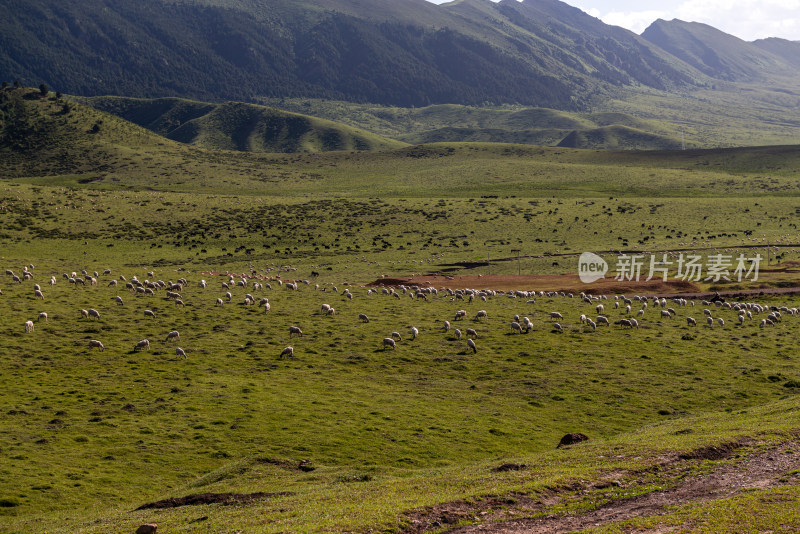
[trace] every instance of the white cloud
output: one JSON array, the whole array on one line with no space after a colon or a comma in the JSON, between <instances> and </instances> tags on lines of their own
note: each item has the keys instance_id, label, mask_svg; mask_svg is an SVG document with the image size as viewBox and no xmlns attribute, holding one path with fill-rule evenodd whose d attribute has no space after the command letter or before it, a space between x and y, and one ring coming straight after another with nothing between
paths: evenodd
<instances>
[{"instance_id":1,"label":"white cloud","mask_svg":"<svg viewBox=\"0 0 800 534\"><path fill-rule=\"evenodd\" d=\"M591 13L594 16L600 18L607 24L624 27L638 34L644 31L653 22L660 18L672 18L669 12L657 10L649 10L645 11L635 11L629 12L617 11L613 11L603 15ZM598 12L594 8L592 11Z\"/></svg>"},{"instance_id":2,"label":"white cloud","mask_svg":"<svg viewBox=\"0 0 800 534\"><path fill-rule=\"evenodd\" d=\"M620 10L611 8L613 1L602 2L607 8L592 7L588 8L581 6L581 2L589 2L593 0L576 0L568 2L583 9L588 13L610 24L624 27L639 34L656 19L670 20L675 18L686 21L704 23L748 41L768 37L780 37L792 40L800 40L800 0L738 0L734 2L727 0L685 0L672 9L663 9L663 2L658 2L658 9L651 9L649 5L656 3L646 0L641 0L641 9Z\"/></svg>"}]
</instances>

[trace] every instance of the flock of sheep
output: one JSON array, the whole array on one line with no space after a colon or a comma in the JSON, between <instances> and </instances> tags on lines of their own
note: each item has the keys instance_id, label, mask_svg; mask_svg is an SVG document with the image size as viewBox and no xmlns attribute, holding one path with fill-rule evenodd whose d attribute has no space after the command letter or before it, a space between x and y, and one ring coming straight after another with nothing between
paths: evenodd
<instances>
[{"instance_id":1,"label":"flock of sheep","mask_svg":"<svg viewBox=\"0 0 800 534\"><path fill-rule=\"evenodd\" d=\"M368 323L372 320L366 313L353 309L361 298L380 298L409 299L423 304L430 301L450 302L459 309L446 319L432 317L427 333L443 332L459 343L465 336L467 350L478 353L478 327L489 330L489 313L483 308L469 314L460 304L500 302L504 299L512 305L508 308L525 309L523 314L509 314L506 321L511 334L528 334L537 329L531 316L546 329L556 333L572 332L594 332L599 328L617 326L628 329L651 328L681 316L688 328L697 327L699 321L693 316L701 313L708 327L725 328L725 316L738 328L749 324L769 327L798 314L798 309L785 306L766 306L755 302L691 301L682 298L668 299L651 296L597 296L585 293L575 295L562 292L477 290L406 286L354 289L355 295L348 286L341 292L333 285L312 284L307 280L283 281L257 274L253 268L251 275L226 273L217 286L225 295L219 298L211 285L203 279L191 283L185 278L167 282L156 280L153 272L147 273L148 277L140 281L137 276L112 278L110 269L103 271L104 283L109 289L123 286L134 296L134 307L142 304L141 298L162 298L180 308L186 306L182 292L191 284L192 292L189 302L194 306L224 306L234 299L233 292L238 290L245 293L239 304L243 306L257 305L270 315L272 306L268 297L257 298L250 293L284 290L288 292L317 291L319 296L330 295L342 300L346 315L352 315L354 322ZM85 271L62 274L63 283L54 276L49 276L49 285L64 283L83 288L97 286L101 275L97 272L89 273ZM45 293L36 281L30 264L19 275L11 270L5 271L13 284L31 284L32 298L48 303ZM382 338L380 348L395 350L404 338L399 331L393 330ZM571 305L565 307L582 311L573 323L560 311L541 308L536 299L551 309L569 301ZM79 318L99 321L102 314L95 308L76 310ZM132 352L147 351L152 347L150 339L145 338L133 343ZM329 303L323 303L315 314L334 317L338 313ZM163 343L182 341L179 331L171 328L163 337ZM293 324L288 329L288 338L303 337L303 329ZM280 358L295 356L295 349L290 344L276 355ZM87 348L105 350L103 342L97 339L90 339ZM114 306L128 306L119 294L110 298ZM156 314L149 306L141 311L144 317L156 320ZM420 327L409 326L409 336L414 341L420 334ZM27 320L24 325L26 333L34 333L34 320ZM186 359L186 351L176 345L175 354ZM48 321L47 311L38 313L38 321ZM473 327L455 327L467 321L474 323Z\"/></svg>"}]
</instances>

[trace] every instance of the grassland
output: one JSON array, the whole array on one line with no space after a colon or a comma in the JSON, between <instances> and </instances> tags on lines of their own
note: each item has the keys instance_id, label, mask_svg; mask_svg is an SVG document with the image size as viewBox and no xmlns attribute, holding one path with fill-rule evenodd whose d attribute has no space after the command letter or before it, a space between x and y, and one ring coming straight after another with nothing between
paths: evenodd
<instances>
[{"instance_id":1,"label":"grassland","mask_svg":"<svg viewBox=\"0 0 800 534\"><path fill-rule=\"evenodd\" d=\"M0 198L0 267L19 273L29 264L35 279L16 284L5 274L0 281L4 311L0 368L4 431L0 436L0 528L5 532L131 532L144 521L156 521L164 531L239 532L441 531L458 523L481 523L481 510L502 519L583 511L674 485L686 474L701 475L737 458L705 459L694 451L733 443L742 459L766 450L794 449L798 410L797 319L788 315L772 329L736 325L736 312L713 307L727 327L689 329L685 316L702 317L702 305L679 307L673 321L648 309L638 330L582 328L576 318L595 307L567 297L510 298L497 296L469 303L441 293L427 301L369 293L363 285L378 278L444 271L456 274L516 273L515 249L522 250L521 271L529 273L574 273L582 250L602 252L611 260L618 250L655 251L771 250L785 265L800 258L797 236L799 151L794 147L693 151L617 153L491 144L436 144L370 153L346 152L306 155L263 155L205 150L176 143L76 103L67 114L55 100L28 100L30 125L42 124L33 149L3 147ZM753 504L796 498L796 479L787 468L762 492L685 506L664 517L637 517L632 526L670 525L692 531L701 520L726 530L730 506L750 507L749 531L790 519L779 507ZM144 503L198 492L269 493L255 503L131 511ZM163 294L139 296L109 282L120 277L168 281L186 277L181 308ZM478 329L476 355L440 325L462 307L469 312L461 327ZM272 289L223 288L214 272L253 273L270 278ZM97 286L77 287L61 277L82 270L99 273ZM592 440L570 449L552 450L565 432L584 432ZM796 285L792 269L765 274L765 285ZM515 314L532 318L534 332L514 335L508 326ZM189 358L179 359L165 335L176 328ZM270 299L271 311L242 304L246 293ZM551 310L564 313L564 334L555 333L546 316ZM381 340L395 330L404 337L395 351L382 349ZM760 304L796 307L793 297L763 296ZM454 524L443 524L441 507L461 502ZM276 277L311 281L292 292L278 285ZM79 309L97 308L101 320L82 320ZM151 351L132 352L142 337L152 341ZM300 325L305 335L290 340L288 326ZM337 309L333 317L318 313L323 301ZM89 339L102 340L105 351L89 350ZM500 472L492 470L508 462L525 468ZM472 320L478 308L488 311L488 321ZM45 300L34 298L33 283L41 284ZM291 343L295 359L277 357ZM624 315L606 302L612 321ZM411 325L421 330L416 341L408 336ZM35 321L34 333L23 332L27 320ZM298 468L308 459L313 472Z\"/></svg>"}]
</instances>

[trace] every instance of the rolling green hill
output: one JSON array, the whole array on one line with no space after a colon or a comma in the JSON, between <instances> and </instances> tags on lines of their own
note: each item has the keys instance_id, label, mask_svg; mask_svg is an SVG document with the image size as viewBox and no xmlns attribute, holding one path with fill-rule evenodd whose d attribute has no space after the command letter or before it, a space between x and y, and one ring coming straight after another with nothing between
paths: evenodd
<instances>
[{"instance_id":1,"label":"rolling green hill","mask_svg":"<svg viewBox=\"0 0 800 534\"><path fill-rule=\"evenodd\" d=\"M681 148L681 141L653 134L625 126L614 125L588 130L576 130L570 133L559 142L557 146L564 147L590 149L618 149L659 150L676 150Z\"/></svg>"},{"instance_id":2,"label":"rolling green hill","mask_svg":"<svg viewBox=\"0 0 800 534\"><path fill-rule=\"evenodd\" d=\"M370 150L396 148L404 145L404 143L326 120L251 104L229 102L224 104L211 104L172 98L148 100L108 97L94 97L83 100L96 109L112 113L166 137L180 142L206 148L260 152L312 152L336 150Z\"/></svg>"}]
</instances>

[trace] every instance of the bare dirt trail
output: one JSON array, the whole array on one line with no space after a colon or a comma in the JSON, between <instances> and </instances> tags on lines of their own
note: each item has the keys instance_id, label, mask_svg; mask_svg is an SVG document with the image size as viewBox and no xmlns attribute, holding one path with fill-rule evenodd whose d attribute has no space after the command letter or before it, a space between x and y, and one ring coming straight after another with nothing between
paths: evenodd
<instances>
[{"instance_id":1,"label":"bare dirt trail","mask_svg":"<svg viewBox=\"0 0 800 534\"><path fill-rule=\"evenodd\" d=\"M582 292L596 295L607 294L636 294L668 298L711 299L717 294L721 297L733 299L767 295L800 295L800 286L783 288L765 287L714 292L702 291L699 286L690 282L678 280L656 280L635 282L617 281L612 278L602 280L589 284L582 283L577 275L427 275L378 279L368 285L375 286L413 286L458 289L484 289L501 290L552 291L578 294Z\"/></svg>"},{"instance_id":2,"label":"bare dirt trail","mask_svg":"<svg viewBox=\"0 0 800 534\"><path fill-rule=\"evenodd\" d=\"M460 521L480 521L476 524L445 531L454 534L544 534L573 532L588 528L612 524L634 518L658 516L670 512L669 507L731 497L748 490L770 488L800 483L797 476L788 474L800 467L800 443L791 440L765 450L739 456L736 447L712 448L699 451L696 458L678 457L664 463L659 469L692 472L703 459L733 458L730 463L722 463L710 473L703 475L688 474L684 477L678 477L679 482L670 488L641 495L632 498L616 500L585 513L569 515L547 515L534 519L509 519L507 509L502 499L491 499L484 501L482 506L452 503L420 512L411 517L411 526L404 533L415 534L442 528ZM558 494L539 500L533 500L522 495L514 496L512 506L528 515L546 514L547 508L561 501ZM586 488L570 488L572 495L604 488L603 482ZM635 485L635 481L622 478L605 484L626 487Z\"/></svg>"}]
</instances>

